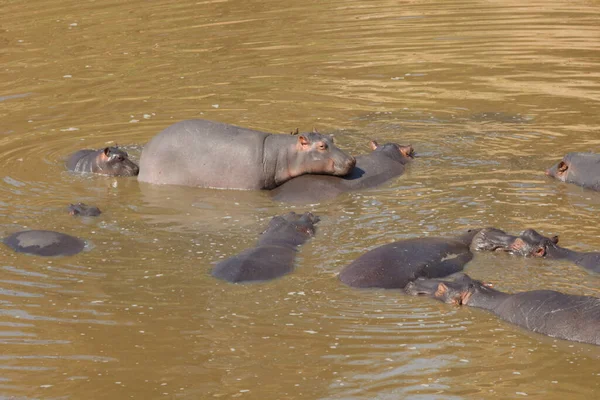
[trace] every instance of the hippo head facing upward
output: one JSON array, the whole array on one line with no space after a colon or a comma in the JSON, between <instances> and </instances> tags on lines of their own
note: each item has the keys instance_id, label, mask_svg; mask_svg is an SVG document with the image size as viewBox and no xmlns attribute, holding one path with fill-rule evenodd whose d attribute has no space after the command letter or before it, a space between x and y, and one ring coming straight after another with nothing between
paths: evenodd
<instances>
[{"instance_id":1,"label":"hippo head facing upward","mask_svg":"<svg viewBox=\"0 0 600 400\"><path fill-rule=\"evenodd\" d=\"M259 239L259 245L276 245L299 246L315 235L315 224L321 219L309 212L302 214L291 212L284 215L272 218L266 230L261 235Z\"/></svg>"},{"instance_id":2,"label":"hippo head facing upward","mask_svg":"<svg viewBox=\"0 0 600 400\"><path fill-rule=\"evenodd\" d=\"M410 160L414 158L414 148L410 145L400 145L396 143L386 143L380 146L377 141L373 140L369 143L371 150L381 152L393 160L405 164Z\"/></svg>"},{"instance_id":3,"label":"hippo head facing upward","mask_svg":"<svg viewBox=\"0 0 600 400\"><path fill-rule=\"evenodd\" d=\"M106 175L117 176L137 176L139 173L139 166L129 159L128 153L116 147L107 147L101 151L100 151L96 159L98 172Z\"/></svg>"},{"instance_id":4,"label":"hippo head facing upward","mask_svg":"<svg viewBox=\"0 0 600 400\"><path fill-rule=\"evenodd\" d=\"M600 190L600 154L588 153L569 153L565 155L561 161L554 165L545 172L547 176L553 177L563 182L573 183L578 185L596 190Z\"/></svg>"},{"instance_id":5,"label":"hippo head facing upward","mask_svg":"<svg viewBox=\"0 0 600 400\"><path fill-rule=\"evenodd\" d=\"M323 135L315 131L311 133L303 133L293 132L292 134L297 136L296 150L297 156L293 160L289 166L289 172L291 177L298 176L304 173L325 174L340 176L346 175L354 168L356 161L354 157L346 153L337 147L334 143L333 137L329 135Z\"/></svg>"},{"instance_id":6,"label":"hippo head facing upward","mask_svg":"<svg viewBox=\"0 0 600 400\"><path fill-rule=\"evenodd\" d=\"M484 228L477 233L473 238L470 247L472 251L504 251L516 255L528 257L545 257L551 249L556 247L558 240L558 235L550 238L544 236L532 229L527 229L518 236L510 235L500 229L494 228Z\"/></svg>"}]
</instances>

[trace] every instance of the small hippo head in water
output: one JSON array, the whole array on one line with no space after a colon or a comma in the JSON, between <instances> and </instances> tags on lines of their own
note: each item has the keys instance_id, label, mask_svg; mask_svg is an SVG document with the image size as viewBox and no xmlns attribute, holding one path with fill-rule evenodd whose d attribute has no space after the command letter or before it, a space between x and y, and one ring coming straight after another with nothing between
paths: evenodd
<instances>
[{"instance_id":1,"label":"small hippo head in water","mask_svg":"<svg viewBox=\"0 0 600 400\"><path fill-rule=\"evenodd\" d=\"M394 143L386 143L380 146L377 141L373 140L369 144L372 150L384 153L388 157L403 164L414 158L414 148L410 145L401 145Z\"/></svg>"},{"instance_id":2,"label":"small hippo head in water","mask_svg":"<svg viewBox=\"0 0 600 400\"><path fill-rule=\"evenodd\" d=\"M475 293L489 294L491 298L496 291L491 284L475 280L463 273L456 275L454 281L445 281L434 279L419 278L414 281L409 283L405 288L405 292L410 295L417 296L427 296L448 304L461 305L466 305Z\"/></svg>"},{"instance_id":3,"label":"small hippo head in water","mask_svg":"<svg viewBox=\"0 0 600 400\"><path fill-rule=\"evenodd\" d=\"M128 153L116 147L107 147L98 153L96 160L99 174L100 173L113 176L137 176L139 172L139 166L129 159Z\"/></svg>"},{"instance_id":4,"label":"small hippo head in water","mask_svg":"<svg viewBox=\"0 0 600 400\"><path fill-rule=\"evenodd\" d=\"M335 145L332 136L319 134L315 131L311 133L301 133L293 132L298 138L296 149L298 156L294 158L293 164L289 165L289 176L294 177L304 173L325 174L340 176L346 175L354 168L356 161L354 157L345 153Z\"/></svg>"},{"instance_id":5,"label":"small hippo head in water","mask_svg":"<svg viewBox=\"0 0 600 400\"><path fill-rule=\"evenodd\" d=\"M567 153L559 163L546 170L546 175L557 179L563 182L573 183L581 186L600 191L600 154L588 153Z\"/></svg>"},{"instance_id":6,"label":"small hippo head in water","mask_svg":"<svg viewBox=\"0 0 600 400\"><path fill-rule=\"evenodd\" d=\"M93 206L89 206L83 203L78 203L76 204L71 204L68 208L69 214L73 216L97 216L101 214L100 208Z\"/></svg>"},{"instance_id":7,"label":"small hippo head in water","mask_svg":"<svg viewBox=\"0 0 600 400\"><path fill-rule=\"evenodd\" d=\"M309 212L302 214L298 214L291 212L282 216L276 216L270 222L268 227L261 235L259 239L259 245L268 244L286 245L299 246L315 235L315 224L321 219Z\"/></svg>"}]
</instances>

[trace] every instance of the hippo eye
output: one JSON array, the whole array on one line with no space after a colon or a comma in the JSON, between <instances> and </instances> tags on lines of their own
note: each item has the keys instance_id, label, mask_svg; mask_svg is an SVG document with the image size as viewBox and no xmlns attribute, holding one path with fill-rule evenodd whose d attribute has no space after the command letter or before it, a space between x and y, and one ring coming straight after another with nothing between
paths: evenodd
<instances>
[{"instance_id":1,"label":"hippo eye","mask_svg":"<svg viewBox=\"0 0 600 400\"><path fill-rule=\"evenodd\" d=\"M563 161L561 161L558 166L557 169L559 173L563 173L564 172L568 169L568 165Z\"/></svg>"},{"instance_id":2,"label":"hippo eye","mask_svg":"<svg viewBox=\"0 0 600 400\"><path fill-rule=\"evenodd\" d=\"M320 143L319 144L319 150L327 150L327 144L326 144L322 142Z\"/></svg>"}]
</instances>

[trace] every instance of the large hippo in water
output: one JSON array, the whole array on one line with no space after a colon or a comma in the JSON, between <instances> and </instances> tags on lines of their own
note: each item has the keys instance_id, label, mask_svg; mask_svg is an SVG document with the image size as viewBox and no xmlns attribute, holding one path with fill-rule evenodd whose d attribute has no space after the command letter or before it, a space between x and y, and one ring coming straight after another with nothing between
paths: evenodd
<instances>
[{"instance_id":1,"label":"large hippo in water","mask_svg":"<svg viewBox=\"0 0 600 400\"><path fill-rule=\"evenodd\" d=\"M185 120L168 127L153 138L144 148L141 155L139 181L157 184L167 184L216 188L243 189L273 189L291 178L307 173L345 175L355 166L355 159L335 146L332 137L313 132L305 134L292 135L272 134L252 130L222 123L203 120Z\"/></svg>"},{"instance_id":2,"label":"large hippo in water","mask_svg":"<svg viewBox=\"0 0 600 400\"><path fill-rule=\"evenodd\" d=\"M486 309L497 315L502 319L531 331L557 338L600 345L600 299L595 297L564 294L560 292L549 290L536 290L510 294L493 289L488 285L473 279L465 274L461 274L453 281L443 281L432 279L418 279L408 284L404 291L411 295L425 295L450 304L463 305Z\"/></svg>"},{"instance_id":3,"label":"large hippo in water","mask_svg":"<svg viewBox=\"0 0 600 400\"><path fill-rule=\"evenodd\" d=\"M334 198L345 192L376 187L395 177L404 173L405 166L414 156L413 146L388 143L380 145L375 141L370 141L372 152L368 154L356 156L356 166L345 176L341 177L322 175L304 175L291 179L275 189L271 193L274 200L278 201L296 203L313 203Z\"/></svg>"},{"instance_id":4,"label":"large hippo in water","mask_svg":"<svg viewBox=\"0 0 600 400\"><path fill-rule=\"evenodd\" d=\"M427 237L402 240L378 247L362 255L343 269L339 275L339 279L345 284L353 287L366 288L370 287L387 288L404 288L407 283L420 277L434 278L447 276L462 270L465 264L471 260L473 256L469 248L472 239L479 229L472 229L456 238Z\"/></svg>"},{"instance_id":5,"label":"large hippo in water","mask_svg":"<svg viewBox=\"0 0 600 400\"><path fill-rule=\"evenodd\" d=\"M524 231L518 236L510 235L499 229L493 228L486 228L479 231L472 240L471 247L472 251L505 251L517 255L528 257L542 257L550 259L567 260L592 272L600 272L600 252L580 252L562 247L558 246L559 236L547 237L542 235L533 229L528 229Z\"/></svg>"},{"instance_id":6,"label":"large hippo in water","mask_svg":"<svg viewBox=\"0 0 600 400\"><path fill-rule=\"evenodd\" d=\"M212 271L212 276L231 282L257 281L273 279L293 271L294 262L298 247L303 244L316 233L314 226L320 219L310 213L298 214L291 212L285 215L273 217L265 231L261 234L257 246L244 251L237 255L218 263Z\"/></svg>"},{"instance_id":7,"label":"large hippo in water","mask_svg":"<svg viewBox=\"0 0 600 400\"><path fill-rule=\"evenodd\" d=\"M563 182L572 183L594 190L600 191L600 154L588 153L567 153L560 162L556 164L546 171L546 175L553 177Z\"/></svg>"},{"instance_id":8,"label":"large hippo in water","mask_svg":"<svg viewBox=\"0 0 600 400\"><path fill-rule=\"evenodd\" d=\"M78 253L84 249L85 245L84 241L75 237L63 233L45 230L29 230L15 233L5 238L3 243L17 252L43 256L50 256L73 255Z\"/></svg>"},{"instance_id":9,"label":"large hippo in water","mask_svg":"<svg viewBox=\"0 0 600 400\"><path fill-rule=\"evenodd\" d=\"M85 173L94 173L112 176L136 176L139 172L139 168L134 162L130 160L126 152L116 147L108 147L98 150L85 149L77 151L69 156L66 163L67 169L74 172Z\"/></svg>"}]
</instances>

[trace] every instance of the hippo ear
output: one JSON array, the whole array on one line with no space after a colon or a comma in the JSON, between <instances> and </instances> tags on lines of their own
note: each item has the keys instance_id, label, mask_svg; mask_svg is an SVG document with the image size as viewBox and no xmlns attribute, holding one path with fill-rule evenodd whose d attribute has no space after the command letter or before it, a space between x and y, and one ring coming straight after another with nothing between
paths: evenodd
<instances>
[{"instance_id":1,"label":"hippo ear","mask_svg":"<svg viewBox=\"0 0 600 400\"><path fill-rule=\"evenodd\" d=\"M560 173L562 173L568 170L568 165L563 161L562 161L558 164L557 168L557 171Z\"/></svg>"},{"instance_id":2,"label":"hippo ear","mask_svg":"<svg viewBox=\"0 0 600 400\"><path fill-rule=\"evenodd\" d=\"M405 157L410 157L412 158L414 154L414 150L412 146L409 144L410 145L400 146L399 149L400 153Z\"/></svg>"},{"instance_id":3,"label":"hippo ear","mask_svg":"<svg viewBox=\"0 0 600 400\"><path fill-rule=\"evenodd\" d=\"M438 287L435 293L435 297L443 297L444 294L448 291L448 287L443 283L440 283L439 282Z\"/></svg>"},{"instance_id":4,"label":"hippo ear","mask_svg":"<svg viewBox=\"0 0 600 400\"><path fill-rule=\"evenodd\" d=\"M313 128L312 132L315 133L319 133L316 128L317 127L313 127Z\"/></svg>"},{"instance_id":5,"label":"hippo ear","mask_svg":"<svg viewBox=\"0 0 600 400\"><path fill-rule=\"evenodd\" d=\"M554 245L558 244L559 240L559 236L557 235L554 236L550 239L552 243L556 244Z\"/></svg>"},{"instance_id":6,"label":"hippo ear","mask_svg":"<svg viewBox=\"0 0 600 400\"><path fill-rule=\"evenodd\" d=\"M536 257L544 257L546 254L546 249L543 247L545 246L539 246L533 253L533 255Z\"/></svg>"},{"instance_id":7,"label":"hippo ear","mask_svg":"<svg viewBox=\"0 0 600 400\"><path fill-rule=\"evenodd\" d=\"M298 135L299 133L299 128L294 129L296 130L290 132L291 135Z\"/></svg>"},{"instance_id":8,"label":"hippo ear","mask_svg":"<svg viewBox=\"0 0 600 400\"><path fill-rule=\"evenodd\" d=\"M105 147L103 151L104 155L108 157L110 153L110 149L109 147Z\"/></svg>"},{"instance_id":9,"label":"hippo ear","mask_svg":"<svg viewBox=\"0 0 600 400\"><path fill-rule=\"evenodd\" d=\"M377 141L375 140L371 140L369 143L370 147L372 150L376 150L378 147L379 146Z\"/></svg>"},{"instance_id":10,"label":"hippo ear","mask_svg":"<svg viewBox=\"0 0 600 400\"><path fill-rule=\"evenodd\" d=\"M308 140L306 136L302 135L299 135L298 138L298 142L302 147L306 147L310 145L310 141Z\"/></svg>"}]
</instances>

